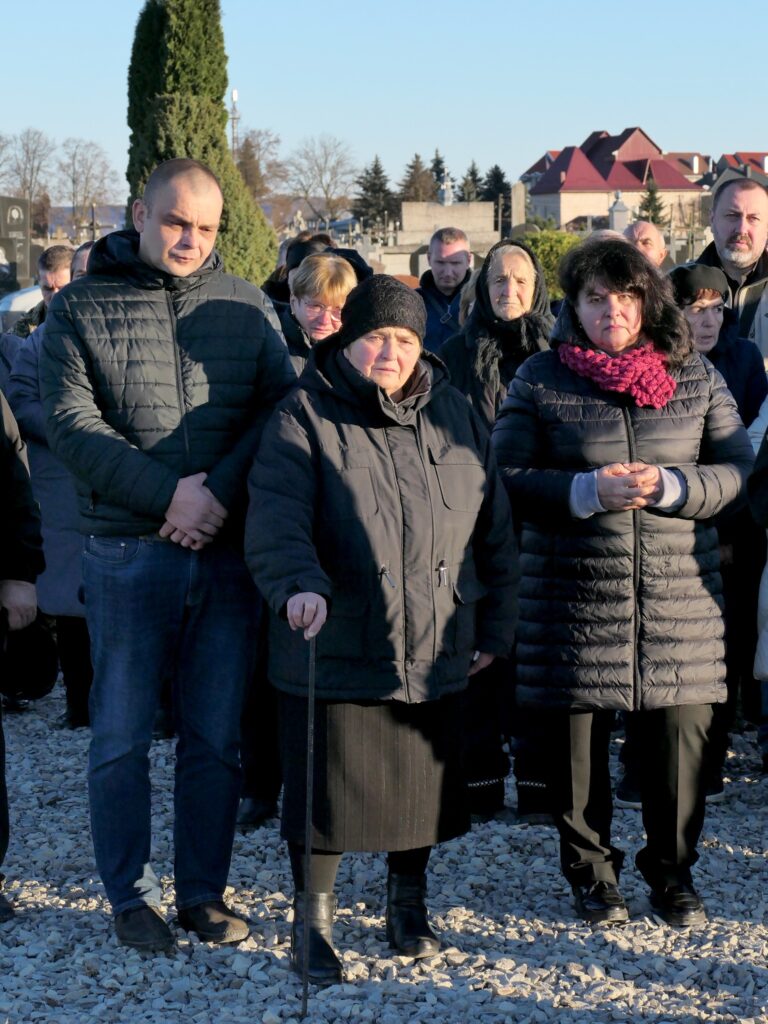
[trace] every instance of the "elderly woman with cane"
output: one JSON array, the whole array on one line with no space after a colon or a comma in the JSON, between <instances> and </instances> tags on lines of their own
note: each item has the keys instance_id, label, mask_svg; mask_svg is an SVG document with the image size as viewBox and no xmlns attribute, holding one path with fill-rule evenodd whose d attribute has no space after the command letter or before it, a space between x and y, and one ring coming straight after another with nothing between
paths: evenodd
<instances>
[{"instance_id":1,"label":"elderly woman with cane","mask_svg":"<svg viewBox=\"0 0 768 1024\"><path fill-rule=\"evenodd\" d=\"M518 693L522 703L547 710L551 720L550 778L564 875L572 885L577 912L589 922L621 923L629 915L618 885L623 856L611 840L612 806L608 754L614 711L623 711L634 717L640 750L642 815L647 838L635 861L651 890L651 904L658 917L675 926L698 926L705 920L704 906L693 885L691 872L704 819L704 766L713 704L725 700L722 601L717 532L711 518L742 500L753 453L733 399L719 373L693 350L691 334L668 284L636 249L619 240L585 243L572 250L561 263L560 279L566 300L553 350L535 355L520 368L497 420L493 439L505 483L522 525L520 615L516 652Z\"/></svg>"},{"instance_id":2,"label":"elderly woman with cane","mask_svg":"<svg viewBox=\"0 0 768 1024\"><path fill-rule=\"evenodd\" d=\"M342 980L341 964L333 947L334 883L343 850L384 850L388 852L387 938L403 956L432 956L441 944L427 921L425 873L432 845L467 831L469 818L462 761L462 697L469 675L510 651L514 628L516 557L508 503L496 471L487 433L462 396L449 386L442 363L422 348L426 319L422 298L395 279L379 274L358 285L348 296L337 333L313 346L300 386L277 409L267 426L251 475L245 557L270 607L270 680L278 690L285 790L282 831L288 842L295 887L292 953L294 968L302 970L304 921L308 918L308 966L311 981L328 985ZM310 849L305 841L307 646L304 639L317 637L315 763Z\"/></svg>"}]
</instances>

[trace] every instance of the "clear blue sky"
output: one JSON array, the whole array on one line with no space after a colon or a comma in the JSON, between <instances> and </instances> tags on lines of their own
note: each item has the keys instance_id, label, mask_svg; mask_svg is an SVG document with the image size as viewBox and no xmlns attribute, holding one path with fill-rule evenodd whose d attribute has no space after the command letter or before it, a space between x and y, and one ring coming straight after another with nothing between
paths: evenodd
<instances>
[{"instance_id":1,"label":"clear blue sky","mask_svg":"<svg viewBox=\"0 0 768 1024\"><path fill-rule=\"evenodd\" d=\"M753 2L723 4L721 0L642 0L633 4L600 0L463 0L221 0L231 86L238 87L242 128L270 128L281 136L284 156L304 137L327 132L348 142L357 164L368 164L377 152L393 182L416 151L427 161L438 146L453 176L460 179L473 157L482 171L499 162L512 181L547 149L580 143L593 129L615 132L638 124L665 150L697 150L715 156L736 150L768 150L768 75L765 58L768 4ZM60 141L70 135L101 143L122 178L127 161L126 80L134 27L144 0L36 0L2 4L2 38L7 68L15 67L12 84L6 83L0 130L8 135L35 126Z\"/></svg>"}]
</instances>

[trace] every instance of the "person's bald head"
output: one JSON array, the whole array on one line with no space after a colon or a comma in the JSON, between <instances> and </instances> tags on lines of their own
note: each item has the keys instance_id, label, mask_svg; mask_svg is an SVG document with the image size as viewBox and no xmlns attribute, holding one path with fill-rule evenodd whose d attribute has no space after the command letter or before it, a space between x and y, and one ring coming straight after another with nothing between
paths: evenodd
<instances>
[{"instance_id":1,"label":"person's bald head","mask_svg":"<svg viewBox=\"0 0 768 1024\"><path fill-rule=\"evenodd\" d=\"M133 203L133 224L139 233L139 256L144 262L173 276L186 277L198 271L209 257L214 245L223 207L223 195L217 178L209 168L195 160L181 158L164 162L153 171L148 180L142 197Z\"/></svg>"},{"instance_id":2,"label":"person's bald head","mask_svg":"<svg viewBox=\"0 0 768 1024\"><path fill-rule=\"evenodd\" d=\"M624 232L624 237L632 244L656 267L660 268L666 257L667 251L663 234L657 226L647 220L638 220L628 226Z\"/></svg>"}]
</instances>

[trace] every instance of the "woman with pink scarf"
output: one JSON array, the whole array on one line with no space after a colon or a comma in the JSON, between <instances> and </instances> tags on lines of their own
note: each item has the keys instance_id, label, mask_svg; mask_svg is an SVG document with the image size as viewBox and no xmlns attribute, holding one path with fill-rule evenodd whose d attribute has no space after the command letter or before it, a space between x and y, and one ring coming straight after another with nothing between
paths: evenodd
<instances>
[{"instance_id":1,"label":"woman with pink scarf","mask_svg":"<svg viewBox=\"0 0 768 1024\"><path fill-rule=\"evenodd\" d=\"M691 877L704 817L703 768L713 704L725 700L722 603L717 534L711 518L744 499L744 485L754 456L731 394L715 368L694 351L689 328L667 283L639 252L622 240L588 241L572 250L561 263L560 282L566 297L550 350L535 354L520 367L499 414L492 438L517 520L522 523L520 614L516 653L519 702L550 712L550 779L564 875L572 887L577 913L590 923L621 924L630 916L618 884L624 854L611 842L612 795L608 756L615 711L632 714L639 737L645 843L635 863L649 886L652 914L674 926L700 926L707 917Z\"/></svg>"}]
</instances>

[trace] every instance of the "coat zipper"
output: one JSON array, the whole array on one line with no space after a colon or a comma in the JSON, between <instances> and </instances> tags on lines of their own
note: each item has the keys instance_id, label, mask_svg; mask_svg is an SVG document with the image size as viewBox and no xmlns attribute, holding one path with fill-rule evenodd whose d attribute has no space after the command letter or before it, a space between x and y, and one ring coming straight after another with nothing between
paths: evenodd
<instances>
[{"instance_id":1,"label":"coat zipper","mask_svg":"<svg viewBox=\"0 0 768 1024\"><path fill-rule=\"evenodd\" d=\"M182 434L186 458L185 475L189 472L191 457L188 429L181 368L181 364L178 347L176 328L176 315L170 294L166 290L166 298L169 310L172 336L174 364L181 422Z\"/></svg>"},{"instance_id":2,"label":"coat zipper","mask_svg":"<svg viewBox=\"0 0 768 1024\"><path fill-rule=\"evenodd\" d=\"M387 433L385 428L384 433L388 453L391 464L400 507L400 515L399 519L400 527L401 584L400 591L401 614L403 625L403 650L402 671L403 685L405 692L406 702L410 704L410 696L407 679L406 656L408 645L408 631L407 631L404 584L405 574L404 551L404 526L403 522L404 512L399 488L396 468ZM394 582L390 576L390 583ZM384 578L389 575L388 571Z\"/></svg>"},{"instance_id":3,"label":"coat zipper","mask_svg":"<svg viewBox=\"0 0 768 1024\"><path fill-rule=\"evenodd\" d=\"M634 592L633 609L633 630L634 634L633 657L633 710L639 710L641 706L639 660L639 636L640 620L638 607L639 601L640 573L640 539L639 510L633 508L632 512L633 530L633 588ZM634 433L628 409L624 406L622 409L627 431L630 462L636 462L636 454Z\"/></svg>"}]
</instances>

